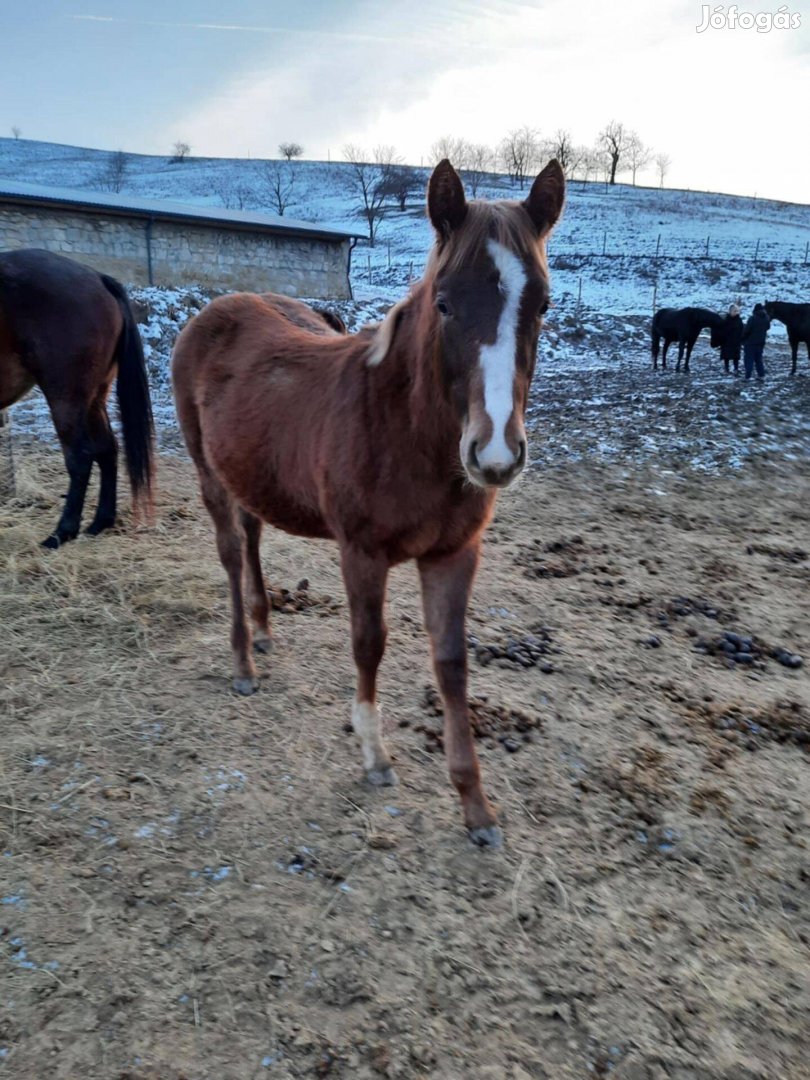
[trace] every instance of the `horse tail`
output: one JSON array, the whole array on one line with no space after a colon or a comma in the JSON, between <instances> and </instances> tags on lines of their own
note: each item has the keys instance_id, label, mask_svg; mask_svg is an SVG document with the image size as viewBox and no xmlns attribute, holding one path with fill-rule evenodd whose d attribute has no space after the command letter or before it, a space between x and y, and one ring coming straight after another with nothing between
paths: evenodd
<instances>
[{"instance_id":1,"label":"horse tail","mask_svg":"<svg viewBox=\"0 0 810 1080\"><path fill-rule=\"evenodd\" d=\"M658 312L653 316L651 332L651 349L653 361L657 362L659 354L660 342L660 333L658 327Z\"/></svg>"},{"instance_id":2,"label":"horse tail","mask_svg":"<svg viewBox=\"0 0 810 1080\"><path fill-rule=\"evenodd\" d=\"M133 502L133 509L136 520L143 516L145 520L151 521L153 510L154 446L154 427L145 360L140 335L127 293L121 284L113 278L102 274L101 278L104 285L117 302L123 319L123 326L115 349L115 360L118 367L116 388L124 440L125 455Z\"/></svg>"}]
</instances>

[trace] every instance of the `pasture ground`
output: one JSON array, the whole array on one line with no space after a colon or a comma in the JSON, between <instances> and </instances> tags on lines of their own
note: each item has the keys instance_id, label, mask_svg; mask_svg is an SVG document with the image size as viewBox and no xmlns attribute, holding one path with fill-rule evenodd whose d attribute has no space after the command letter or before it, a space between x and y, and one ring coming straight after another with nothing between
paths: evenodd
<instances>
[{"instance_id":1,"label":"pasture ground","mask_svg":"<svg viewBox=\"0 0 810 1080\"><path fill-rule=\"evenodd\" d=\"M751 461L743 471L713 475L642 463L563 461L530 473L501 499L475 590L469 629L483 647L534 634L546 651L534 667L499 658L482 667L471 650L471 691L488 734L478 742L487 788L502 810L507 844L498 852L480 852L468 845L423 691L432 682L412 566L392 574L381 698L401 785L381 792L363 786L355 738L345 731L353 688L346 610L332 546L268 533L263 546L268 582L294 591L275 618L276 653L260 660L262 691L245 701L230 694L226 587L191 466L180 454L162 454L156 528L103 536L47 554L35 546L55 521L65 481L59 456L34 441L17 445L18 499L0 510L1 947L0 1072L20 1079L213 1080L298 1076L470 1080L583 1080L797 1080L807 1076L810 937L808 824L810 721L810 482L805 457ZM797 671L768 658L744 667L694 649L729 629L805 656Z\"/></svg>"}]
</instances>

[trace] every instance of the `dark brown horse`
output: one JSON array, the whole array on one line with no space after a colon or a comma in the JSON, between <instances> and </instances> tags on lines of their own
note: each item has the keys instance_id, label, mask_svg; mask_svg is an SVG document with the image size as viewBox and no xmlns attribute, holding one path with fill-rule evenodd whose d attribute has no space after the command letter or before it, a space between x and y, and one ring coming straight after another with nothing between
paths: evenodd
<instances>
[{"instance_id":1,"label":"dark brown horse","mask_svg":"<svg viewBox=\"0 0 810 1080\"><path fill-rule=\"evenodd\" d=\"M804 343L810 361L810 303L795 303L776 301L767 301L764 306L769 318L781 321L786 327L791 350L791 357L792 361L791 374L796 374L797 370L798 352L800 343Z\"/></svg>"},{"instance_id":2,"label":"dark brown horse","mask_svg":"<svg viewBox=\"0 0 810 1080\"><path fill-rule=\"evenodd\" d=\"M674 341L678 341L678 355L676 372L680 372L685 355L684 371L689 373L691 355L695 344L702 330L710 328L713 332L712 347L720 346L723 321L720 315L710 310L696 307L688 307L680 309L663 308L655 312L652 323L651 338L651 347L654 370L657 370L660 344L663 337L662 368L667 369L667 351Z\"/></svg>"},{"instance_id":3,"label":"dark brown horse","mask_svg":"<svg viewBox=\"0 0 810 1080\"><path fill-rule=\"evenodd\" d=\"M565 183L560 165L554 160L537 177L526 202L467 202L459 177L446 159L434 170L428 187L428 213L437 235L424 277L378 327L344 337L329 330L297 304L298 318L290 320L290 300L244 294L217 298L182 331L174 351L173 378L180 424L200 477L202 496L214 522L220 558L229 576L233 612L232 639L236 691L249 694L258 686L250 648L269 649L268 601L259 556L260 533L265 521L296 535L336 539L349 601L358 686L351 720L361 742L367 779L381 786L397 780L381 735L375 683L387 636L383 610L389 567L416 558L421 578L424 614L445 709L445 749L451 778L459 793L471 839L481 846L500 842L495 814L482 789L468 714L465 615L483 535L497 495L526 464L525 411L549 289L544 240L562 210ZM252 632L246 617L242 581L246 582Z\"/></svg>"},{"instance_id":4,"label":"dark brown horse","mask_svg":"<svg viewBox=\"0 0 810 1080\"><path fill-rule=\"evenodd\" d=\"M54 532L42 544L53 549L77 536L93 461L97 462L102 477L97 511L86 532L94 535L114 525L116 511L117 445L106 409L112 380L117 376L117 392L134 507L149 512L153 466L153 426L144 359L139 332L124 288L115 280L48 251L27 249L0 254L0 409L11 405L37 384L44 392L62 448L70 482L61 518Z\"/></svg>"}]
</instances>

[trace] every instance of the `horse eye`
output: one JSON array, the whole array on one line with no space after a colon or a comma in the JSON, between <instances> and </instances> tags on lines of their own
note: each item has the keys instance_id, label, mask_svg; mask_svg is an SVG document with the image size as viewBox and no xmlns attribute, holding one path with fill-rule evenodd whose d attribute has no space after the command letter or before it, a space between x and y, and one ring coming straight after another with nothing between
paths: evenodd
<instances>
[{"instance_id":1,"label":"horse eye","mask_svg":"<svg viewBox=\"0 0 810 1080\"><path fill-rule=\"evenodd\" d=\"M450 310L443 296L438 296L436 302L436 307L440 314L444 316L449 315Z\"/></svg>"}]
</instances>

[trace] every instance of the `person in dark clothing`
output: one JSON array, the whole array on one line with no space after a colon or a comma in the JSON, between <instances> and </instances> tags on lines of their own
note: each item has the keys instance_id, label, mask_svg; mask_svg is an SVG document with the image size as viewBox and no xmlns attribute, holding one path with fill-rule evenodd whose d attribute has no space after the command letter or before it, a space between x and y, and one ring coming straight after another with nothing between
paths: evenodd
<instances>
[{"instance_id":1,"label":"person in dark clothing","mask_svg":"<svg viewBox=\"0 0 810 1080\"><path fill-rule=\"evenodd\" d=\"M725 372L729 374L729 363L733 362L734 373L738 375L743 331L743 324L738 307L732 303L724 320L720 357L724 361Z\"/></svg>"},{"instance_id":2,"label":"person in dark clothing","mask_svg":"<svg viewBox=\"0 0 810 1080\"><path fill-rule=\"evenodd\" d=\"M770 326L770 319L762 304L757 303L752 314L747 321L742 337L744 353L745 380L750 380L755 367L758 381L763 379L765 374L763 359L764 348L767 332Z\"/></svg>"}]
</instances>

